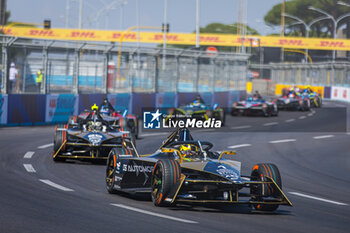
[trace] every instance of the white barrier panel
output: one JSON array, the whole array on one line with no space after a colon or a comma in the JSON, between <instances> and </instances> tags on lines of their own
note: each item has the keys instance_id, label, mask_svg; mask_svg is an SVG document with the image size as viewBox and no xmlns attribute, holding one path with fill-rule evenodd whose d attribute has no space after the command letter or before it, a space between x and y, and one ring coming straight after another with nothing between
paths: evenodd
<instances>
[{"instance_id":1,"label":"white barrier panel","mask_svg":"<svg viewBox=\"0 0 350 233\"><path fill-rule=\"evenodd\" d=\"M7 124L7 116L8 112L7 114L8 104L8 95L0 95L0 125L4 125Z\"/></svg>"},{"instance_id":2,"label":"white barrier panel","mask_svg":"<svg viewBox=\"0 0 350 233\"><path fill-rule=\"evenodd\" d=\"M350 88L340 87L336 87L332 86L331 89L331 99L334 100L338 100L343 101L350 102Z\"/></svg>"}]
</instances>

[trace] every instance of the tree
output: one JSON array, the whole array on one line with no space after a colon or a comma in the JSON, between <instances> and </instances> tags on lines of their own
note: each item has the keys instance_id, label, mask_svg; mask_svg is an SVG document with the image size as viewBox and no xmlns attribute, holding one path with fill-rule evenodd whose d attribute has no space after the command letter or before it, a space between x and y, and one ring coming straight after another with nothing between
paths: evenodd
<instances>
[{"instance_id":1,"label":"tree","mask_svg":"<svg viewBox=\"0 0 350 233\"><path fill-rule=\"evenodd\" d=\"M313 20L320 17L325 16L317 12L309 9L307 9L311 6L318 8L325 11L331 15L336 19L341 16L349 12L350 8L348 7L339 5L338 2L339 0L292 0L285 3L285 12L291 15L298 17L307 23L309 23ZM329 19L323 20L313 25L310 33L310 37L329 37L333 38L333 31L334 23ZM281 13L282 3L276 5L265 15L264 19L266 23L270 25L277 26L281 25ZM287 35L296 36L305 36L305 27L299 24L295 25L296 21L285 16L286 33ZM348 34L350 28L349 21L350 17L343 19L338 25L338 29L346 23L347 23L347 28ZM350 4L350 0L342 1Z\"/></svg>"}]
</instances>

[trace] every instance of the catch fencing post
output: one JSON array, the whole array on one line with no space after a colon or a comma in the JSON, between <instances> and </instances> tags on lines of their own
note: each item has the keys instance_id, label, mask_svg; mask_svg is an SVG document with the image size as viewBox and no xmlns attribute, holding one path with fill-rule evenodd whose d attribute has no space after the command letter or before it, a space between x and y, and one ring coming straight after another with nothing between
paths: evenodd
<instances>
[{"instance_id":1,"label":"catch fencing post","mask_svg":"<svg viewBox=\"0 0 350 233\"><path fill-rule=\"evenodd\" d=\"M196 80L194 93L195 91L197 94L198 90L199 83L200 67L200 63L199 65L200 61L200 57L199 54L196 60Z\"/></svg>"},{"instance_id":2,"label":"catch fencing post","mask_svg":"<svg viewBox=\"0 0 350 233\"><path fill-rule=\"evenodd\" d=\"M8 50L6 43L3 43L2 48L2 70L1 93L3 94L7 94L8 92L7 76L7 70L8 64L7 66L8 60L8 53L7 48ZM6 40L5 38L2 40Z\"/></svg>"}]
</instances>

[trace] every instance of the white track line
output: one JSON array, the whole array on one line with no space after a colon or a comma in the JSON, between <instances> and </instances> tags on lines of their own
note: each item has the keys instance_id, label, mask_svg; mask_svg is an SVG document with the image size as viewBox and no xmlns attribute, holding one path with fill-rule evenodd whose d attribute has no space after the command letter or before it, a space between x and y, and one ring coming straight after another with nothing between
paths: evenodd
<instances>
[{"instance_id":1,"label":"white track line","mask_svg":"<svg viewBox=\"0 0 350 233\"><path fill-rule=\"evenodd\" d=\"M154 136L167 135L171 133L167 133L163 132L165 133L156 133L142 134L140 135L141 137Z\"/></svg>"},{"instance_id":2,"label":"white track line","mask_svg":"<svg viewBox=\"0 0 350 233\"><path fill-rule=\"evenodd\" d=\"M348 132L347 135L350 135L350 132Z\"/></svg>"},{"instance_id":3,"label":"white track line","mask_svg":"<svg viewBox=\"0 0 350 233\"><path fill-rule=\"evenodd\" d=\"M43 149L53 146L53 143L49 143L51 144L46 144L38 147L38 149Z\"/></svg>"},{"instance_id":4,"label":"white track line","mask_svg":"<svg viewBox=\"0 0 350 233\"><path fill-rule=\"evenodd\" d=\"M23 158L27 159L31 159L35 152L29 151L27 152L26 152Z\"/></svg>"},{"instance_id":5,"label":"white track line","mask_svg":"<svg viewBox=\"0 0 350 233\"><path fill-rule=\"evenodd\" d=\"M330 200L322 198L309 195L296 192L289 192L289 194L290 194L298 196L312 199L321 201L334 204L339 205L348 205L348 204L340 202Z\"/></svg>"},{"instance_id":6,"label":"white track line","mask_svg":"<svg viewBox=\"0 0 350 233\"><path fill-rule=\"evenodd\" d=\"M268 126L280 124L277 122L270 122L272 123L266 123L262 125L264 126Z\"/></svg>"},{"instance_id":7,"label":"white track line","mask_svg":"<svg viewBox=\"0 0 350 233\"><path fill-rule=\"evenodd\" d=\"M299 119L305 119L307 117L305 116L300 116Z\"/></svg>"},{"instance_id":8,"label":"white track line","mask_svg":"<svg viewBox=\"0 0 350 233\"><path fill-rule=\"evenodd\" d=\"M197 131L195 132L211 132L216 130L214 129L201 129Z\"/></svg>"},{"instance_id":9,"label":"white track line","mask_svg":"<svg viewBox=\"0 0 350 233\"><path fill-rule=\"evenodd\" d=\"M289 119L284 122L288 122L287 123L295 121L294 117L293 119Z\"/></svg>"},{"instance_id":10,"label":"white track line","mask_svg":"<svg viewBox=\"0 0 350 233\"><path fill-rule=\"evenodd\" d=\"M236 148L247 147L251 146L251 144L240 144L238 145L228 146L228 148L232 149Z\"/></svg>"},{"instance_id":11,"label":"white track line","mask_svg":"<svg viewBox=\"0 0 350 233\"><path fill-rule=\"evenodd\" d=\"M310 114L306 114L311 117L312 115L313 117L313 113L308 113Z\"/></svg>"},{"instance_id":12,"label":"white track line","mask_svg":"<svg viewBox=\"0 0 350 233\"><path fill-rule=\"evenodd\" d=\"M295 140L297 139L285 139L281 140L270 141L268 142L274 144L278 143L293 142L297 141Z\"/></svg>"},{"instance_id":13,"label":"white track line","mask_svg":"<svg viewBox=\"0 0 350 233\"><path fill-rule=\"evenodd\" d=\"M245 125L241 126L231 127L231 129L243 129L250 128L253 126L249 125Z\"/></svg>"},{"instance_id":14,"label":"white track line","mask_svg":"<svg viewBox=\"0 0 350 233\"><path fill-rule=\"evenodd\" d=\"M49 180L41 179L39 179L40 181L50 186L58 189L64 191L74 191L74 190L67 188L63 186L57 184Z\"/></svg>"},{"instance_id":15,"label":"white track line","mask_svg":"<svg viewBox=\"0 0 350 233\"><path fill-rule=\"evenodd\" d=\"M137 212L141 213L158 217L172 220L186 223L197 224L198 222L193 221L185 219L178 218L176 217L172 217L167 215L156 213L149 211L132 207L121 204L113 204L111 203L112 206L116 206L117 207L126 209Z\"/></svg>"},{"instance_id":16,"label":"white track line","mask_svg":"<svg viewBox=\"0 0 350 233\"><path fill-rule=\"evenodd\" d=\"M36 171L32 165L30 164L23 164L23 165L27 172L31 173L35 173Z\"/></svg>"},{"instance_id":17,"label":"white track line","mask_svg":"<svg viewBox=\"0 0 350 233\"><path fill-rule=\"evenodd\" d=\"M323 136L318 136L312 137L315 139L320 139L331 138L335 136L333 135L321 135Z\"/></svg>"}]
</instances>

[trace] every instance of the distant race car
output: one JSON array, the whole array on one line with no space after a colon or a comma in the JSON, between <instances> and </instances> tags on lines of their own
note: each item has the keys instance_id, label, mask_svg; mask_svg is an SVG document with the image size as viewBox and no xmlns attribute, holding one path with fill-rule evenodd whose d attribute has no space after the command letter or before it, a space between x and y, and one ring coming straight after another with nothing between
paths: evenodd
<instances>
[{"instance_id":1,"label":"distant race car","mask_svg":"<svg viewBox=\"0 0 350 233\"><path fill-rule=\"evenodd\" d=\"M167 206L179 203L193 204L198 203L205 203L244 204L253 205L257 210L274 211L281 205L293 206L282 190L282 182L278 168L274 164L266 163L258 164L254 166L250 175L241 175L241 162L225 159L222 155L234 155L235 151L224 151L220 152L212 151L213 144L206 141L194 140L187 128L181 128L173 132L156 152L150 155L139 155L137 151L129 151L123 148L112 148L107 161L106 176L106 186L109 193L129 192L127 193L150 192L154 206Z\"/></svg>"},{"instance_id":2,"label":"distant race car","mask_svg":"<svg viewBox=\"0 0 350 233\"><path fill-rule=\"evenodd\" d=\"M278 108L278 110L292 110L309 111L311 106L310 101L310 100L307 94L301 93L290 93L281 97L276 100Z\"/></svg>"},{"instance_id":3,"label":"distant race car","mask_svg":"<svg viewBox=\"0 0 350 233\"><path fill-rule=\"evenodd\" d=\"M321 95L316 92L311 92L306 94L308 94L308 96L309 100L310 98L310 106L313 107L318 108L322 107L322 99Z\"/></svg>"},{"instance_id":4,"label":"distant race car","mask_svg":"<svg viewBox=\"0 0 350 233\"><path fill-rule=\"evenodd\" d=\"M78 118L78 122L70 125L62 125L56 126L54 140L53 161L65 161L66 159L95 160L107 159L109 152L114 148L124 146L122 147L128 150L135 150L134 145L134 139L129 131L122 131L120 127L115 127L112 125L101 116L98 111L94 110L89 113L85 118Z\"/></svg>"},{"instance_id":5,"label":"distant race car","mask_svg":"<svg viewBox=\"0 0 350 233\"><path fill-rule=\"evenodd\" d=\"M225 113L223 109L219 108L218 104L214 104L213 107L206 105L202 99L197 98L197 99L190 103L186 105L180 106L179 108L175 108L171 109L168 115L171 117L172 115L176 118L194 118L198 120L202 120L205 121L209 119L209 118L213 118L216 120L220 120L224 126L225 122Z\"/></svg>"},{"instance_id":6,"label":"distant race car","mask_svg":"<svg viewBox=\"0 0 350 233\"><path fill-rule=\"evenodd\" d=\"M273 102L266 101L265 99L259 98L255 98L249 97L248 99L244 101L236 102L232 105L231 115L233 116L242 115L259 115L259 114L267 117L272 116L278 116L278 110L277 105L276 103L272 101Z\"/></svg>"},{"instance_id":7,"label":"distant race car","mask_svg":"<svg viewBox=\"0 0 350 233\"><path fill-rule=\"evenodd\" d=\"M106 114L102 108L99 112L102 118L113 128L121 128L122 130L126 130L130 132L136 138L138 138L139 134L139 132L138 119L136 115L131 114L127 114L127 110L124 110L123 113L118 111L113 112ZM78 121L84 120L91 112L91 110L84 110L82 113L77 116L71 116L69 119L68 123L68 127L71 128L75 126L80 122Z\"/></svg>"}]
</instances>

